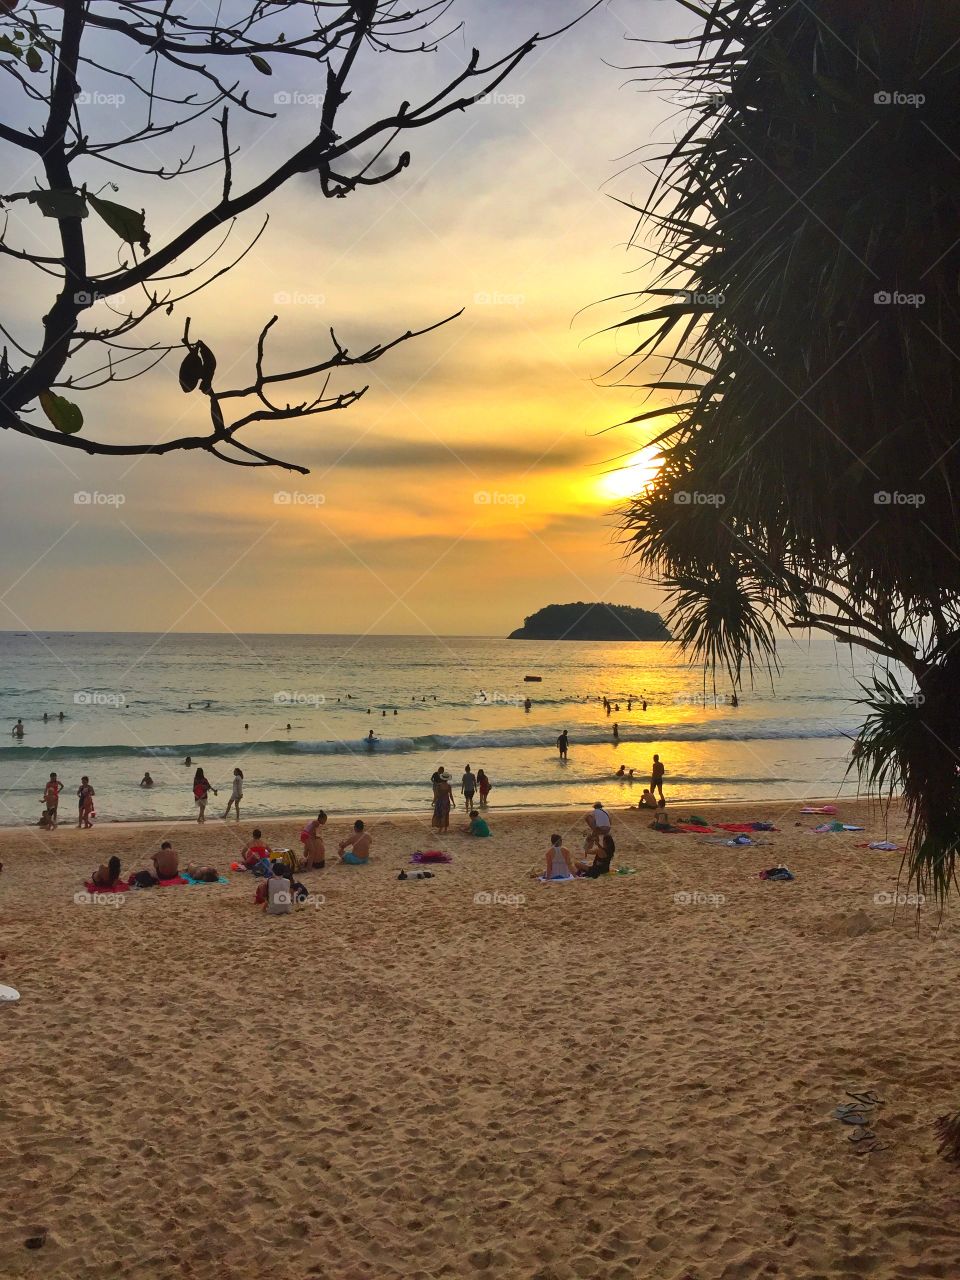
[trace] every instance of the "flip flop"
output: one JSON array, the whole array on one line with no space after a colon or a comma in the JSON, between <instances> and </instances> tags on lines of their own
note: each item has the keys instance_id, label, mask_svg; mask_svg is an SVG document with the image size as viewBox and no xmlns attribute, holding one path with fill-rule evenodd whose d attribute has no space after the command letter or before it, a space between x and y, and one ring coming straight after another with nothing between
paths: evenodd
<instances>
[{"instance_id":1,"label":"flip flop","mask_svg":"<svg viewBox=\"0 0 960 1280\"><path fill-rule=\"evenodd\" d=\"M866 1127L870 1121L860 1111L836 1115L842 1124L861 1127Z\"/></svg>"},{"instance_id":2,"label":"flip flop","mask_svg":"<svg viewBox=\"0 0 960 1280\"><path fill-rule=\"evenodd\" d=\"M882 1152L888 1150L892 1144L875 1141L871 1144L867 1145L855 1146L852 1150L852 1154L859 1156L865 1156L875 1152Z\"/></svg>"},{"instance_id":3,"label":"flip flop","mask_svg":"<svg viewBox=\"0 0 960 1280\"><path fill-rule=\"evenodd\" d=\"M864 1141L876 1141L876 1134L868 1128L860 1128L850 1135L848 1141L855 1144Z\"/></svg>"},{"instance_id":4,"label":"flip flop","mask_svg":"<svg viewBox=\"0 0 960 1280\"><path fill-rule=\"evenodd\" d=\"M834 1114L838 1117L848 1114L859 1113L872 1109L872 1106L855 1103L839 1104L836 1108Z\"/></svg>"},{"instance_id":5,"label":"flip flop","mask_svg":"<svg viewBox=\"0 0 960 1280\"><path fill-rule=\"evenodd\" d=\"M852 1098L866 1107L870 1107L883 1105L883 1100L873 1091L856 1092L850 1091L846 1091L847 1096Z\"/></svg>"}]
</instances>

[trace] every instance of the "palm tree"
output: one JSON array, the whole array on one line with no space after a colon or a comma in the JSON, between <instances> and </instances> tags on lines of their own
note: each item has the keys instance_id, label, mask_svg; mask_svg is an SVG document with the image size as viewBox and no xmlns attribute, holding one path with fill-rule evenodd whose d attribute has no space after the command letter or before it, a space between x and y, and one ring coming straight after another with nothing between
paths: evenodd
<instances>
[{"instance_id":1,"label":"palm tree","mask_svg":"<svg viewBox=\"0 0 960 1280\"><path fill-rule=\"evenodd\" d=\"M624 536L642 568L666 586L669 624L693 659L725 666L736 683L757 662L776 665L776 627L821 631L877 657L856 762L864 786L902 794L909 823L907 867L919 890L943 900L954 882L960 835L960 388L960 8L944 0L679 0L698 20L696 36L675 41L667 72L687 97L691 117L681 137L660 162L654 192L638 213L654 240L658 272L638 310L621 323L635 336L622 373L653 367L652 404L631 421L656 423L663 470L624 514ZM943 1151L960 1158L960 1115L942 1122Z\"/></svg>"}]
</instances>

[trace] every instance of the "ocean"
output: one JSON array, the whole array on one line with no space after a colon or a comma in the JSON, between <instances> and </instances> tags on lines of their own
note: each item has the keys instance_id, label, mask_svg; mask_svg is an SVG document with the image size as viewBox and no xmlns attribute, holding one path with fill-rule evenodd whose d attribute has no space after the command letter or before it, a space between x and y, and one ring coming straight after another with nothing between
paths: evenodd
<instances>
[{"instance_id":1,"label":"ocean","mask_svg":"<svg viewBox=\"0 0 960 1280\"><path fill-rule=\"evenodd\" d=\"M196 816L188 754L221 793L209 803L208 818L226 806L235 765L245 772L243 817L309 816L321 808L347 818L385 812L428 812L431 774L442 763L458 783L465 764L484 768L493 782L490 805L520 809L637 802L655 751L665 763L667 803L719 799L764 801L854 794L855 780L845 777L851 741L862 718L855 704L870 665L852 666L850 652L819 638L802 647L787 640L781 656L783 671L773 682L763 673L741 691L739 707L728 705L729 684L718 677L719 693L667 643L533 642L486 638L1 633L0 713L8 729L0 745L0 826L37 822L44 781L55 770L65 785L59 816L70 821L81 773L92 779L99 821L188 819ZM564 727L570 732L569 760L560 761L554 742ZM634 785L613 777L621 763L637 771ZM607 717L598 698L605 695L620 707ZM9 736L18 717L26 728L22 741ZM138 786L146 770L157 784L150 790ZM378 741L371 747L364 741L372 728Z\"/></svg>"}]
</instances>

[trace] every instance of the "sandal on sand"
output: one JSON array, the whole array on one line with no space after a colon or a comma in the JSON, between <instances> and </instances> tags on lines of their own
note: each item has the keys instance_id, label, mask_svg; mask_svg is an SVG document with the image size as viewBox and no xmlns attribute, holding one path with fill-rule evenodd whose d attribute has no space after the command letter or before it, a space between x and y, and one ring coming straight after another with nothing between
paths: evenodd
<instances>
[{"instance_id":1,"label":"sandal on sand","mask_svg":"<svg viewBox=\"0 0 960 1280\"><path fill-rule=\"evenodd\" d=\"M851 1153L857 1156L865 1156L877 1152L882 1152L888 1150L892 1144L875 1141L871 1144L855 1146Z\"/></svg>"},{"instance_id":2,"label":"sandal on sand","mask_svg":"<svg viewBox=\"0 0 960 1280\"><path fill-rule=\"evenodd\" d=\"M876 1141L876 1134L868 1128L859 1128L854 1133L849 1136L848 1141L855 1144L860 1142L869 1141Z\"/></svg>"},{"instance_id":3,"label":"sandal on sand","mask_svg":"<svg viewBox=\"0 0 960 1280\"><path fill-rule=\"evenodd\" d=\"M834 1112L834 1116L843 1124L857 1126L868 1126L868 1119L859 1108L848 1110L842 1107L838 1107Z\"/></svg>"},{"instance_id":4,"label":"sandal on sand","mask_svg":"<svg viewBox=\"0 0 960 1280\"><path fill-rule=\"evenodd\" d=\"M850 1091L846 1091L848 1097L852 1098L866 1107L870 1107L883 1105L883 1100L873 1091L856 1092Z\"/></svg>"}]
</instances>

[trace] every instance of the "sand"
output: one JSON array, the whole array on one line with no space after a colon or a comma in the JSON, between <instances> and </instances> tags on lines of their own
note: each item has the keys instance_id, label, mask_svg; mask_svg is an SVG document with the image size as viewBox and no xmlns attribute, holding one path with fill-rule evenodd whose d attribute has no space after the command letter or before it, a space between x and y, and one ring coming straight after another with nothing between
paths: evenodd
<instances>
[{"instance_id":1,"label":"sand","mask_svg":"<svg viewBox=\"0 0 960 1280\"><path fill-rule=\"evenodd\" d=\"M3 1078L0 1135L0 1276L78 1279L122 1276L232 1280L475 1278L724 1280L960 1276L960 1171L937 1158L933 1119L960 1104L957 1045L960 1005L954 921L892 908L875 897L895 891L900 855L857 848L857 841L903 834L878 811L844 803L842 817L863 816L866 834L816 835L794 805L726 809L723 818L774 818L783 829L759 848L736 849L648 831L645 816L615 811L619 862L635 867L636 875L542 887L525 876L553 828L575 835L581 815L491 815L494 839L436 838L411 818L376 821L375 864L305 876L320 901L290 917L269 918L253 906L250 881L133 893L117 908L72 901L92 866L113 852L138 864L165 833L188 857L199 853L225 866L240 845L233 825L0 831L0 980L22 991L20 1004L0 1007ZM858 1157L831 1111L856 1087L880 1092L875 1130L889 1149ZM455 859L430 882L395 881L411 850L442 845ZM785 861L798 877L792 885L759 881L757 871ZM298 824L263 824L274 843L293 843ZM328 830L334 840L349 824L334 817ZM478 892L509 900L476 903Z\"/></svg>"}]
</instances>

